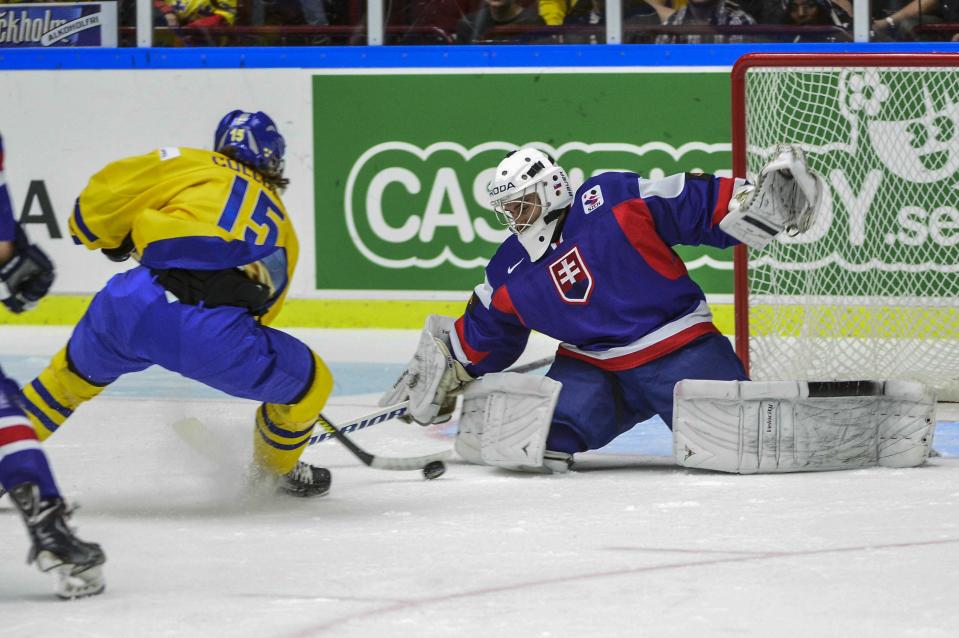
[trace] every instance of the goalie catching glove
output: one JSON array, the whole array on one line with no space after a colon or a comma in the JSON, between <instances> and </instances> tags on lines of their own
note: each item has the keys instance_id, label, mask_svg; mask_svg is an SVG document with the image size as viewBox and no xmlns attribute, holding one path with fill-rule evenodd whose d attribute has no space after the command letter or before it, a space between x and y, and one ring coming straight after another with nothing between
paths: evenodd
<instances>
[{"instance_id":1,"label":"goalie catching glove","mask_svg":"<svg viewBox=\"0 0 959 638\"><path fill-rule=\"evenodd\" d=\"M15 313L20 313L35 306L39 300L47 294L55 278L55 272L53 264L44 251L37 246L29 243L29 239L21 228L17 227L14 243L15 253L12 258L0 267L0 300L10 310Z\"/></svg>"},{"instance_id":2,"label":"goalie catching glove","mask_svg":"<svg viewBox=\"0 0 959 638\"><path fill-rule=\"evenodd\" d=\"M464 386L474 380L450 353L449 334L453 327L453 318L436 315L430 315L427 320L413 358L392 388L381 397L378 405L385 406L409 400L409 411L414 421L422 425L445 422L450 419L455 408L456 397L462 390Z\"/></svg>"},{"instance_id":3,"label":"goalie catching glove","mask_svg":"<svg viewBox=\"0 0 959 638\"><path fill-rule=\"evenodd\" d=\"M719 225L721 230L754 249L762 249L784 229L790 236L805 232L812 226L821 200L823 187L822 179L807 167L804 153L798 145L781 145L776 147L774 158L761 169L757 185L746 184L735 191L729 204L729 212Z\"/></svg>"}]
</instances>

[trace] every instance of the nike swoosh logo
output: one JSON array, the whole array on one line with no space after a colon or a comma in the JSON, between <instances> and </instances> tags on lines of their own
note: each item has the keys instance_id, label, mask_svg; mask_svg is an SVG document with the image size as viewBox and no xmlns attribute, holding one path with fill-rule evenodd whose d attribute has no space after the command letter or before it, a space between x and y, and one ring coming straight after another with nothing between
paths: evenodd
<instances>
[{"instance_id":1,"label":"nike swoosh logo","mask_svg":"<svg viewBox=\"0 0 959 638\"><path fill-rule=\"evenodd\" d=\"M507 269L507 273L510 274L526 259L524 258L519 261Z\"/></svg>"}]
</instances>

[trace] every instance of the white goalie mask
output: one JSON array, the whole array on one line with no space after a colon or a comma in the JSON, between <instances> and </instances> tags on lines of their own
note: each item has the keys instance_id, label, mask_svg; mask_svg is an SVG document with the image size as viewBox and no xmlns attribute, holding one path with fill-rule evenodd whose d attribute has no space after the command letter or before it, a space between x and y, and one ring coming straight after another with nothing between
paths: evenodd
<instances>
[{"instance_id":1,"label":"white goalie mask","mask_svg":"<svg viewBox=\"0 0 959 638\"><path fill-rule=\"evenodd\" d=\"M523 148L512 152L497 166L494 177L488 186L489 202L499 220L518 236L520 242L534 262L546 252L562 212L572 203L573 195L566 172L545 153L534 148Z\"/></svg>"}]
</instances>

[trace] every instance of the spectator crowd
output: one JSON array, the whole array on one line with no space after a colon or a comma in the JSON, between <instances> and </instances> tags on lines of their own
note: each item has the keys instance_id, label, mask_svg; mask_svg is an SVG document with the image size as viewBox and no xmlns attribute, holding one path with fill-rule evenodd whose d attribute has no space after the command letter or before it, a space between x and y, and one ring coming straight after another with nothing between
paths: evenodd
<instances>
[{"instance_id":1,"label":"spectator crowd","mask_svg":"<svg viewBox=\"0 0 959 638\"><path fill-rule=\"evenodd\" d=\"M853 0L622 0L623 43L669 44L768 42L840 42L852 40ZM606 41L606 0L383 0L386 44L601 43ZM156 43L161 46L323 44L366 44L367 0L153 0ZM959 41L959 0L871 0L870 29L872 41L947 40ZM118 0L121 26L121 44L129 43L134 30L137 0Z\"/></svg>"}]
</instances>

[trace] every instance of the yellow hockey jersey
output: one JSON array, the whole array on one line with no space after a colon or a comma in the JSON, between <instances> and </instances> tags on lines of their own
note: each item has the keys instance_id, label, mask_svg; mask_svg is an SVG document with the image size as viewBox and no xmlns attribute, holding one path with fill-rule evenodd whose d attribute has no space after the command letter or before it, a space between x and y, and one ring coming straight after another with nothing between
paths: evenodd
<instances>
[{"instance_id":1,"label":"yellow hockey jersey","mask_svg":"<svg viewBox=\"0 0 959 638\"><path fill-rule=\"evenodd\" d=\"M236 22L238 0L164 0L183 26L200 19L213 15L220 15L230 26Z\"/></svg>"},{"instance_id":2,"label":"yellow hockey jersey","mask_svg":"<svg viewBox=\"0 0 959 638\"><path fill-rule=\"evenodd\" d=\"M168 147L111 163L93 176L78 198L69 222L70 232L75 242L92 250L118 247L127 235L131 235L141 264L150 268L165 269L174 268L210 270L240 267L252 278L270 285L273 292L269 309L262 317L263 323L270 323L280 311L298 258L298 241L289 216L275 189L254 169L216 152L187 148Z\"/></svg>"}]
</instances>

